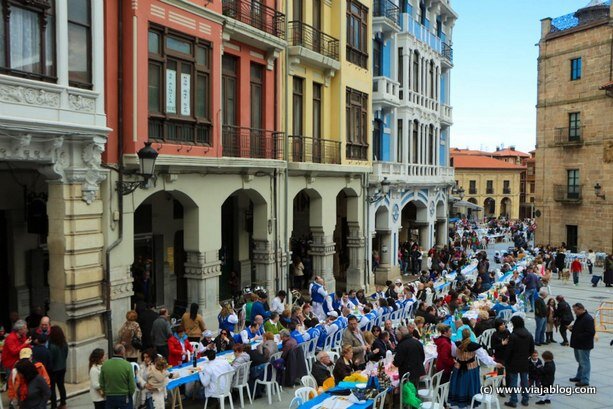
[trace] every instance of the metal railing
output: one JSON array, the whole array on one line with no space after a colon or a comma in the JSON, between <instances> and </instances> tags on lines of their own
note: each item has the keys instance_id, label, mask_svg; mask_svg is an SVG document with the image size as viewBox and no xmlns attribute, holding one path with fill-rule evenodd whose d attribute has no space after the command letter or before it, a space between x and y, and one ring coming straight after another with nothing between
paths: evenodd
<instances>
[{"instance_id":1,"label":"metal railing","mask_svg":"<svg viewBox=\"0 0 613 409\"><path fill-rule=\"evenodd\" d=\"M560 128L556 128L554 131L554 143L557 145L570 145L568 146L577 145L582 145L584 141L583 138L583 126L573 128L568 127Z\"/></svg>"},{"instance_id":2,"label":"metal railing","mask_svg":"<svg viewBox=\"0 0 613 409\"><path fill-rule=\"evenodd\" d=\"M338 61L339 59L339 40L326 34L319 30L311 26L300 21L290 21L288 25L289 28L288 39L290 46L301 46L325 56Z\"/></svg>"},{"instance_id":3,"label":"metal railing","mask_svg":"<svg viewBox=\"0 0 613 409\"><path fill-rule=\"evenodd\" d=\"M477 194L477 190L476 188L474 189L469 188L469 192L468 193L473 195L476 194Z\"/></svg>"},{"instance_id":4,"label":"metal railing","mask_svg":"<svg viewBox=\"0 0 613 409\"><path fill-rule=\"evenodd\" d=\"M359 144L355 144L347 142L346 145L346 158L356 160L367 160L368 145Z\"/></svg>"},{"instance_id":5,"label":"metal railing","mask_svg":"<svg viewBox=\"0 0 613 409\"><path fill-rule=\"evenodd\" d=\"M226 16L251 26L279 38L285 38L285 15L282 13L257 1L239 0L223 0L222 7L222 13Z\"/></svg>"},{"instance_id":6,"label":"metal railing","mask_svg":"<svg viewBox=\"0 0 613 409\"><path fill-rule=\"evenodd\" d=\"M511 189L509 188L503 188L503 194L511 194Z\"/></svg>"},{"instance_id":7,"label":"metal railing","mask_svg":"<svg viewBox=\"0 0 613 409\"><path fill-rule=\"evenodd\" d=\"M494 194L494 189L492 188L486 188L486 194Z\"/></svg>"},{"instance_id":8,"label":"metal railing","mask_svg":"<svg viewBox=\"0 0 613 409\"><path fill-rule=\"evenodd\" d=\"M149 118L148 123L148 131L149 139L174 143L186 143L198 145L211 145L211 124L199 123L187 121L176 121L159 118Z\"/></svg>"},{"instance_id":9,"label":"metal railing","mask_svg":"<svg viewBox=\"0 0 613 409\"><path fill-rule=\"evenodd\" d=\"M442 43L441 54L444 58L453 63L453 49L450 45L446 43Z\"/></svg>"},{"instance_id":10,"label":"metal railing","mask_svg":"<svg viewBox=\"0 0 613 409\"><path fill-rule=\"evenodd\" d=\"M222 131L222 141L223 151L222 155L226 157L232 157L262 159L272 159L281 160L283 157L283 133L269 130L228 125L224 125Z\"/></svg>"},{"instance_id":11,"label":"metal railing","mask_svg":"<svg viewBox=\"0 0 613 409\"><path fill-rule=\"evenodd\" d=\"M375 17L384 17L392 21L396 24L400 23L399 22L400 8L390 0L375 0L374 4L373 15Z\"/></svg>"},{"instance_id":12,"label":"metal railing","mask_svg":"<svg viewBox=\"0 0 613 409\"><path fill-rule=\"evenodd\" d=\"M554 184L553 187L554 200L560 202L576 203L581 202L582 198L582 185L560 185Z\"/></svg>"},{"instance_id":13,"label":"metal railing","mask_svg":"<svg viewBox=\"0 0 613 409\"><path fill-rule=\"evenodd\" d=\"M290 135L289 138L291 153L290 161L297 162L309 162L327 164L340 164L341 160L340 155L341 142L327 139L315 138L298 135Z\"/></svg>"}]
</instances>

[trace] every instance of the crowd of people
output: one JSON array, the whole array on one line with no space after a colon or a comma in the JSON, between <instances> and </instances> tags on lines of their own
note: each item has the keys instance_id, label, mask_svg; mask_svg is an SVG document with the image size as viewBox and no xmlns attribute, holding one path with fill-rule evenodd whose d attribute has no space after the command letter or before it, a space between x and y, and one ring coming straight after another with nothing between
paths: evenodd
<instances>
[{"instance_id":1,"label":"crowd of people","mask_svg":"<svg viewBox=\"0 0 613 409\"><path fill-rule=\"evenodd\" d=\"M414 273L415 279L388 281L369 294L362 289L328 292L323 277L315 275L308 286L308 293L294 291L291 303L286 291L280 291L271 298L263 291L245 294L243 306L224 305L218 315L215 332L208 329L197 304L192 304L174 326L167 309L148 304L129 312L117 335L118 340L108 360L103 349L94 349L89 357L90 394L95 408L164 408L167 386L173 375L168 369L202 358L209 360L200 373L202 397L213 396L222 388L223 374L245 365L249 365L249 383L257 399L263 392L254 386L264 375L264 367L273 359L285 373L279 381L291 387L307 370L299 345L316 339L317 355L310 372L320 387L334 385L370 364L390 357L401 379L407 372L409 381L418 389L425 374L442 371L442 384L449 382L448 405L467 407L481 386L480 364L496 368L508 386L551 385L555 382L555 363L553 354L546 346L555 342L554 333L559 332L561 346L571 346L578 365L576 376L570 379L580 387L590 383L590 352L594 345L595 327L593 318L580 303L570 306L562 294L551 294L549 283L556 276L562 280L567 266L564 247L541 246L528 251L525 242L530 240L533 224L503 222L487 226L488 231L496 233L503 227L518 246L500 256L501 268L494 269L484 250L488 245L465 220L452 227L450 245L423 253L415 242L402 245L398 255L402 271ZM22 408L44 408L49 399L53 408L66 408L66 391L64 385L68 348L61 326L51 325L49 317L41 315L17 321L3 343L2 364L10 373L8 393L12 406ZM297 289L305 285L304 265L297 258L293 263ZM520 396L513 392L505 405L511 407L529 403L527 391ZM613 275L613 260L610 254L605 263L605 284L611 285L607 275ZM436 360L426 359L424 345L432 342L436 347ZM536 325L533 335L524 326L528 314L533 314ZM331 344L340 336L340 355L331 354ZM537 404L550 404L551 396L538 396ZM582 268L571 263L570 272L581 274ZM470 265L476 265L474 274L462 273ZM232 360L220 359L220 353L232 353ZM490 342L482 342L484 333L492 334ZM489 302L473 308L486 295ZM191 388L185 388L186 393L197 393ZM138 402L131 401L137 390Z\"/></svg>"}]
</instances>

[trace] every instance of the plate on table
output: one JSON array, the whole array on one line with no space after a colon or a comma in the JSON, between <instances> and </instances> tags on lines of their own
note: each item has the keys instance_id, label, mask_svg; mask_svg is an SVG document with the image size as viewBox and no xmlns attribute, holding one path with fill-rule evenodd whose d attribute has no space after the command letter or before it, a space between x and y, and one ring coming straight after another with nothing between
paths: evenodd
<instances>
[{"instance_id":1,"label":"plate on table","mask_svg":"<svg viewBox=\"0 0 613 409\"><path fill-rule=\"evenodd\" d=\"M355 387L358 389L365 389L367 386L367 384L365 383L356 383Z\"/></svg>"}]
</instances>

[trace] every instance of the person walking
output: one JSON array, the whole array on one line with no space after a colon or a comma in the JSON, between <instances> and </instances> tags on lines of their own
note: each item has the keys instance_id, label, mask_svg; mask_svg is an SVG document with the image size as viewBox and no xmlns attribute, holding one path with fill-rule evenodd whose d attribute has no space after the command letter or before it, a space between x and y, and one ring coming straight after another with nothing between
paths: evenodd
<instances>
[{"instance_id":1,"label":"person walking","mask_svg":"<svg viewBox=\"0 0 613 409\"><path fill-rule=\"evenodd\" d=\"M64 333L60 327L55 325L51 327L49 335L49 349L51 356L51 366L52 370L50 374L51 384L51 409L55 409L57 405L56 390L56 386L60 394L60 409L65 409L67 396L64 381L66 370L66 362L68 354L68 347Z\"/></svg>"},{"instance_id":2,"label":"person walking","mask_svg":"<svg viewBox=\"0 0 613 409\"><path fill-rule=\"evenodd\" d=\"M567 337L567 332L568 326L572 323L573 319L572 311L570 305L565 300L562 295L556 296L557 305L555 314L555 318L556 322L559 326L559 332L562 337L562 341L559 345L565 346L569 345Z\"/></svg>"},{"instance_id":3,"label":"person walking","mask_svg":"<svg viewBox=\"0 0 613 409\"><path fill-rule=\"evenodd\" d=\"M21 387L18 396L19 404L18 402L19 409L46 409L46 405L51 393L49 386L47 383L39 373L35 366L30 360L24 359L16 363L15 368L17 372L23 379L27 387L25 388Z\"/></svg>"},{"instance_id":4,"label":"person walking","mask_svg":"<svg viewBox=\"0 0 613 409\"><path fill-rule=\"evenodd\" d=\"M102 364L99 379L101 393L106 397L106 409L133 409L133 401L132 397L136 389L135 376L130 363L125 360L125 347L121 344L116 344L113 349L113 357Z\"/></svg>"},{"instance_id":5,"label":"person walking","mask_svg":"<svg viewBox=\"0 0 613 409\"><path fill-rule=\"evenodd\" d=\"M187 335L190 342L197 342L201 340L202 334L206 329L205 323L203 318L198 312L200 306L196 303L192 303L190 306L190 311L183 314L181 322L185 329Z\"/></svg>"},{"instance_id":6,"label":"person walking","mask_svg":"<svg viewBox=\"0 0 613 409\"><path fill-rule=\"evenodd\" d=\"M155 305L152 303L148 303L145 309L138 311L138 317L137 321L140 327L142 334L142 350L146 350L154 346L151 339L151 331L154 321L159 317L158 313L154 309Z\"/></svg>"},{"instance_id":7,"label":"person walking","mask_svg":"<svg viewBox=\"0 0 613 409\"><path fill-rule=\"evenodd\" d=\"M123 344L126 350L126 359L130 362L137 362L139 351L137 348L142 348L142 331L137 321L138 315L135 310L131 310L126 313L126 320L119 330L118 334L120 342Z\"/></svg>"},{"instance_id":8,"label":"person walking","mask_svg":"<svg viewBox=\"0 0 613 409\"><path fill-rule=\"evenodd\" d=\"M396 353L392 364L398 368L399 378L401 380L405 373L410 373L409 380L417 387L421 376L425 375L424 360L425 362L425 354L423 346L420 341L412 337L407 327L402 326L398 329L401 338L396 348Z\"/></svg>"},{"instance_id":9,"label":"person walking","mask_svg":"<svg viewBox=\"0 0 613 409\"><path fill-rule=\"evenodd\" d=\"M610 253L605 260L604 267L604 276L603 280L607 288L608 287L612 287L613 285L613 253Z\"/></svg>"},{"instance_id":10,"label":"person walking","mask_svg":"<svg viewBox=\"0 0 613 409\"><path fill-rule=\"evenodd\" d=\"M568 379L572 382L576 382L575 386L589 386L590 374L591 369L590 360L590 351L594 348L595 326L594 319L580 302L573 305L573 311L576 317L574 323L570 325L571 335L570 345L574 352L575 358L578 364L577 372L575 377Z\"/></svg>"},{"instance_id":11,"label":"person walking","mask_svg":"<svg viewBox=\"0 0 613 409\"><path fill-rule=\"evenodd\" d=\"M579 280L579 275L582 271L582 267L581 263L578 259L574 259L571 263L570 268L573 278L573 282L575 286L578 286Z\"/></svg>"},{"instance_id":12,"label":"person walking","mask_svg":"<svg viewBox=\"0 0 613 409\"><path fill-rule=\"evenodd\" d=\"M151 331L151 340L158 353L159 354L168 359L168 338L172 336L171 326L169 320L169 314L167 308L162 308L159 312L159 316L153 323Z\"/></svg>"},{"instance_id":13,"label":"person walking","mask_svg":"<svg viewBox=\"0 0 613 409\"><path fill-rule=\"evenodd\" d=\"M104 350L100 348L96 348L91 353L89 357L89 366L90 388L90 395L95 409L104 409L106 404L105 397L101 394L100 381L100 372L104 359Z\"/></svg>"},{"instance_id":14,"label":"person walking","mask_svg":"<svg viewBox=\"0 0 613 409\"><path fill-rule=\"evenodd\" d=\"M519 381L522 388L522 398L521 402L523 406L527 406L529 401L529 394L527 390L528 383L529 360L535 349L533 336L525 328L524 320L519 316L514 316L510 319L513 326L513 331L510 336L506 350L505 367L507 372L506 379L506 385L509 387L516 387ZM518 399L516 391L513 391L510 395L510 399L503 405L514 408L517 407Z\"/></svg>"},{"instance_id":15,"label":"person walking","mask_svg":"<svg viewBox=\"0 0 613 409\"><path fill-rule=\"evenodd\" d=\"M534 295L538 287L538 278L536 274L532 270L528 270L523 280L523 283L525 287L524 295L525 297L525 309L527 313L528 306L530 306L530 312L534 312L535 304Z\"/></svg>"},{"instance_id":16,"label":"person walking","mask_svg":"<svg viewBox=\"0 0 613 409\"><path fill-rule=\"evenodd\" d=\"M539 346L545 343L545 332L547 321L547 306L544 299L548 296L546 287L542 287L539 291L538 297L535 302L535 315L536 327L534 339L535 339L535 345Z\"/></svg>"}]
</instances>

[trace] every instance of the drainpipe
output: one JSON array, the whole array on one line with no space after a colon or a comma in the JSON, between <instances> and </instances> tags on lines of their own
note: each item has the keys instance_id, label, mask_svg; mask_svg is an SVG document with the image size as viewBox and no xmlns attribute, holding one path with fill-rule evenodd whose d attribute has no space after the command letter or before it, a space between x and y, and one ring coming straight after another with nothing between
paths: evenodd
<instances>
[{"instance_id":1,"label":"drainpipe","mask_svg":"<svg viewBox=\"0 0 613 409\"><path fill-rule=\"evenodd\" d=\"M369 261L369 256L371 252L370 247L371 247L370 232L369 226L370 220L369 221L370 211L368 197L368 190L369 176L370 172L365 172L362 177L362 190L364 197L364 205L363 218L365 233L365 244L364 267L364 289L367 290L369 283L369 274L370 270Z\"/></svg>"},{"instance_id":2,"label":"drainpipe","mask_svg":"<svg viewBox=\"0 0 613 409\"><path fill-rule=\"evenodd\" d=\"M288 254L288 245L289 241L288 226L288 216L289 196L288 187L289 183L287 166L289 161L289 127L287 118L287 114L289 111L289 107L287 87L289 83L289 58L287 48L284 53L285 67L285 71L284 75L285 81L285 87L281 87L284 91L283 99L284 101L284 112L286 113L284 127L285 136L284 141L284 157L286 164L286 168L284 174L284 225L284 245L283 243L284 254ZM289 0L285 0L284 4L286 16L285 21L285 30L286 40L288 40L289 31L289 17L288 13L289 9ZM289 285L289 271L285 270L285 282Z\"/></svg>"},{"instance_id":3,"label":"drainpipe","mask_svg":"<svg viewBox=\"0 0 613 409\"><path fill-rule=\"evenodd\" d=\"M117 138L118 172L118 184L122 184L124 168L123 157L123 46L123 14L122 10L123 2L118 2L118 39L117 43L118 53L118 78L117 82L118 88L118 102L117 111L118 115ZM117 192L117 207L119 215L118 224L118 236L116 240L108 246L105 252L105 261L106 265L104 278L106 309L105 313L106 317L106 334L108 345L109 356L113 348L112 312L111 311L111 272L110 257L111 253L123 240L123 196L121 192ZM111 179L109 188L114 189Z\"/></svg>"}]
</instances>

